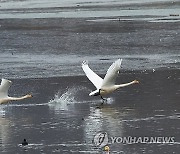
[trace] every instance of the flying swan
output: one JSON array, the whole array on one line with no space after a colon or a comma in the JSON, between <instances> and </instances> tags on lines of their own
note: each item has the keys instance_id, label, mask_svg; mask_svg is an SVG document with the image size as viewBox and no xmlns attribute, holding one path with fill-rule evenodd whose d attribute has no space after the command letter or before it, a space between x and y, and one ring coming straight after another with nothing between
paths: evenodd
<instances>
[{"instance_id":1,"label":"flying swan","mask_svg":"<svg viewBox=\"0 0 180 154\"><path fill-rule=\"evenodd\" d=\"M105 79L103 79L91 70L88 65L87 61L83 61L82 64L82 68L89 80L93 83L96 88L96 90L91 92L89 95L90 96L96 96L100 95L103 100L105 99L102 96L113 92L114 91L119 88L125 87L134 84L139 83L139 81L135 80L131 82L123 84L117 85L115 83L117 77L120 71L120 67L122 62L122 59L118 59L110 66L104 78Z\"/></svg>"},{"instance_id":2,"label":"flying swan","mask_svg":"<svg viewBox=\"0 0 180 154\"><path fill-rule=\"evenodd\" d=\"M22 100L27 98L31 98L33 96L29 94L28 94L24 96L20 97L9 97L8 94L8 90L10 87L12 83L12 81L6 79L2 79L0 87L0 104L8 103L9 101L13 101Z\"/></svg>"}]
</instances>

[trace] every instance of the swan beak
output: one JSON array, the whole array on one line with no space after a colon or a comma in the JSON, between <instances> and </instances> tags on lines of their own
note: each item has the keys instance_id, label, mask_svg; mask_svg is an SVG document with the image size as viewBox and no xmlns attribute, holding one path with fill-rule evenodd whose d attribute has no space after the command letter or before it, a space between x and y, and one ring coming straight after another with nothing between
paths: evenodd
<instances>
[{"instance_id":1,"label":"swan beak","mask_svg":"<svg viewBox=\"0 0 180 154\"><path fill-rule=\"evenodd\" d=\"M32 98L33 96L30 94L27 95L28 98Z\"/></svg>"},{"instance_id":2,"label":"swan beak","mask_svg":"<svg viewBox=\"0 0 180 154\"><path fill-rule=\"evenodd\" d=\"M134 84L135 83L139 84L140 82L138 80L134 80Z\"/></svg>"}]
</instances>

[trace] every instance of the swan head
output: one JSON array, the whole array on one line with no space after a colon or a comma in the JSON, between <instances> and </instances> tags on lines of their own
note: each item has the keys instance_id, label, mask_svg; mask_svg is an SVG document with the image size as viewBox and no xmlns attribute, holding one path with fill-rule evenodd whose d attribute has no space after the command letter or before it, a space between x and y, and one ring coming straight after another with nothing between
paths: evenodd
<instances>
[{"instance_id":1,"label":"swan head","mask_svg":"<svg viewBox=\"0 0 180 154\"><path fill-rule=\"evenodd\" d=\"M107 144L104 148L105 151L108 152L110 151L109 145L108 147Z\"/></svg>"},{"instance_id":2,"label":"swan head","mask_svg":"<svg viewBox=\"0 0 180 154\"><path fill-rule=\"evenodd\" d=\"M133 84L138 84L140 82L137 80L132 81L135 83Z\"/></svg>"},{"instance_id":3,"label":"swan head","mask_svg":"<svg viewBox=\"0 0 180 154\"><path fill-rule=\"evenodd\" d=\"M26 98L30 98L34 97L30 94L25 95Z\"/></svg>"}]
</instances>

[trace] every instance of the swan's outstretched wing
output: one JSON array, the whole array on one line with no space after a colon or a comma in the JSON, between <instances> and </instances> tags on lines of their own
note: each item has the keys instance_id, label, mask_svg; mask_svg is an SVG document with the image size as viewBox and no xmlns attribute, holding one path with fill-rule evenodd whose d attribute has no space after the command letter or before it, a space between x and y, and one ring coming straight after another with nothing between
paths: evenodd
<instances>
[{"instance_id":1,"label":"swan's outstretched wing","mask_svg":"<svg viewBox=\"0 0 180 154\"><path fill-rule=\"evenodd\" d=\"M100 77L90 69L87 62L85 61L83 61L82 64L82 68L88 78L94 85L97 89L100 89L101 85L102 85L103 79Z\"/></svg>"},{"instance_id":2,"label":"swan's outstretched wing","mask_svg":"<svg viewBox=\"0 0 180 154\"><path fill-rule=\"evenodd\" d=\"M2 79L0 87L0 98L4 98L8 96L8 90L12 83L11 81L6 79Z\"/></svg>"},{"instance_id":3,"label":"swan's outstretched wing","mask_svg":"<svg viewBox=\"0 0 180 154\"><path fill-rule=\"evenodd\" d=\"M102 84L102 88L105 87L111 86L114 85L118 74L120 70L121 62L122 64L122 59L119 59L115 61L109 68L106 74Z\"/></svg>"}]
</instances>

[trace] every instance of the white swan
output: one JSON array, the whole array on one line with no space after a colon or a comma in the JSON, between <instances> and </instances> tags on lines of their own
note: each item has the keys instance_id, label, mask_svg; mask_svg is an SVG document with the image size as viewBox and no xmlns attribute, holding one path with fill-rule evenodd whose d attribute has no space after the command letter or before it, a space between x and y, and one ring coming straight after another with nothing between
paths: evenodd
<instances>
[{"instance_id":1,"label":"white swan","mask_svg":"<svg viewBox=\"0 0 180 154\"><path fill-rule=\"evenodd\" d=\"M29 94L28 94L24 96L20 97L9 97L8 94L8 90L10 87L12 83L12 81L6 79L2 79L0 87L0 104L7 103L10 101L14 101L21 100L28 98L30 98L33 96Z\"/></svg>"},{"instance_id":2,"label":"white swan","mask_svg":"<svg viewBox=\"0 0 180 154\"><path fill-rule=\"evenodd\" d=\"M121 64L122 63L122 59L118 59L110 66L103 80L101 77L100 77L89 68L87 61L83 61L82 64L82 68L88 78L94 85L97 89L89 94L89 96L96 96L100 95L103 100L103 98L102 96L110 93L114 91L119 88L120 88L134 84L139 83L139 81L135 80L131 82L123 84L117 85L115 85L116 78L119 73Z\"/></svg>"}]
</instances>

